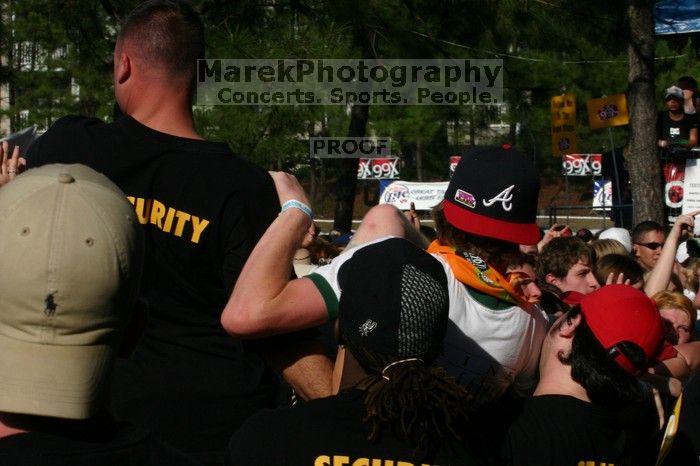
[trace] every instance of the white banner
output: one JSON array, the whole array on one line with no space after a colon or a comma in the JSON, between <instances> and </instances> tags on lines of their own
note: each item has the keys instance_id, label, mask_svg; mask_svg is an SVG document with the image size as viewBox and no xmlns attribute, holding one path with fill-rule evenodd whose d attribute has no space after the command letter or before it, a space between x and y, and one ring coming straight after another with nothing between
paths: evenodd
<instances>
[{"instance_id":1,"label":"white banner","mask_svg":"<svg viewBox=\"0 0 700 466\"><path fill-rule=\"evenodd\" d=\"M683 188L680 192L679 207L682 203L682 213L684 214L693 211L700 210L700 159L690 158L686 160L685 176L683 182L681 182ZM700 235L700 222L696 221L695 226L695 235Z\"/></svg>"},{"instance_id":2,"label":"white banner","mask_svg":"<svg viewBox=\"0 0 700 466\"><path fill-rule=\"evenodd\" d=\"M608 179L602 178L593 182L593 200L592 205L593 209L602 209L604 206L608 211L612 206L612 181Z\"/></svg>"},{"instance_id":3,"label":"white banner","mask_svg":"<svg viewBox=\"0 0 700 466\"><path fill-rule=\"evenodd\" d=\"M448 182L441 182L423 183L417 182L395 181L388 186L381 194L379 204L391 204L402 210L408 210L412 201L415 205L416 210L429 210L443 200L445 192L448 186Z\"/></svg>"}]
</instances>

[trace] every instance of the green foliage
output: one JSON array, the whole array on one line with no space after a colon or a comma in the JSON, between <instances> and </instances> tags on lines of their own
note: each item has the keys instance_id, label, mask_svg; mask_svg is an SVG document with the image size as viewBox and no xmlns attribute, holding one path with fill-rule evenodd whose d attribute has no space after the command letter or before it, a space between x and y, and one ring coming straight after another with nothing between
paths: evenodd
<instances>
[{"instance_id":1,"label":"green foliage","mask_svg":"<svg viewBox=\"0 0 700 466\"><path fill-rule=\"evenodd\" d=\"M209 58L500 58L504 60L504 107L419 106L415 107L370 107L368 133L394 138L394 153L404 156L403 178L413 179L419 175L417 153L421 155L423 179L446 179L448 157L473 144L511 142L536 160L543 173L551 179L560 177L559 159L551 156L550 97L567 92L576 96L579 152L606 152L611 148L607 131L589 129L585 102L592 98L625 92L628 83L624 15L625 3L606 0L526 2L520 0L482 1L472 0L440 2L393 0L292 0L279 2L198 0L192 2L202 14L206 27ZM112 49L119 20L138 2L134 0L71 0L63 2L44 0L22 0L3 6L0 28L0 49L8 64L0 68L0 81L12 83L12 103L3 113L10 116L14 130L32 123L45 127L62 114L77 113L109 118L112 107ZM347 134L351 115L345 106L220 106L195 108L197 128L206 138L225 141L238 153L270 168L296 169L302 177L334 178L336 164L333 160L309 165L307 139L310 135L339 136ZM657 93L661 109L663 90L684 74L700 76L696 47L687 37L657 37ZM616 147L626 144L628 135L625 126L613 130ZM27 50L24 63L16 54L18 49Z\"/></svg>"},{"instance_id":2,"label":"green foliage","mask_svg":"<svg viewBox=\"0 0 700 466\"><path fill-rule=\"evenodd\" d=\"M104 117L110 116L112 107L111 65L115 23L104 11L98 2L83 0L60 2L36 0L25 0L5 5L2 11L2 40L0 44L0 53L7 59L7 65L0 79L10 83L10 107L1 113L10 117L13 130L34 124L45 127L60 116L73 113L94 115Z\"/></svg>"}]
</instances>

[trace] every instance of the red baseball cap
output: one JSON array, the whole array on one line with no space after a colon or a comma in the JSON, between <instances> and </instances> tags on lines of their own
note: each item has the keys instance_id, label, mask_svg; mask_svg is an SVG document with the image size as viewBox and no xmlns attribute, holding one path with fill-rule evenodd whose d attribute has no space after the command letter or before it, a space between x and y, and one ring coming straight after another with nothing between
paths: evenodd
<instances>
[{"instance_id":1,"label":"red baseball cap","mask_svg":"<svg viewBox=\"0 0 700 466\"><path fill-rule=\"evenodd\" d=\"M606 350L612 350L621 342L626 341L634 343L642 349L646 357L647 364L657 361L664 348L664 336L662 320L654 302L642 292L628 285L615 285L605 286L583 297L580 302L581 311L596 338ZM641 368L635 366L624 353L618 350L613 359L628 373L637 374Z\"/></svg>"}]
</instances>

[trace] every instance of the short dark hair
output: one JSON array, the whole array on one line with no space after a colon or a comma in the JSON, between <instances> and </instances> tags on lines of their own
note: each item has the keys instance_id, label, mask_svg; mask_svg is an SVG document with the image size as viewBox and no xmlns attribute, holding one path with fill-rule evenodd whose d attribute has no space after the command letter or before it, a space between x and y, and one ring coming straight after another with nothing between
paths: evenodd
<instances>
[{"instance_id":1,"label":"short dark hair","mask_svg":"<svg viewBox=\"0 0 700 466\"><path fill-rule=\"evenodd\" d=\"M547 274L551 274L558 278L564 278L572 267L581 259L587 260L588 264L591 268L595 265L595 253L592 247L579 238L571 236L554 238L544 246L538 257L536 271L538 280L543 283Z\"/></svg>"},{"instance_id":2,"label":"short dark hair","mask_svg":"<svg viewBox=\"0 0 700 466\"><path fill-rule=\"evenodd\" d=\"M696 91L698 88L698 84L696 79L691 76L683 76L677 79L677 86L684 90L689 90Z\"/></svg>"},{"instance_id":3,"label":"short dark hair","mask_svg":"<svg viewBox=\"0 0 700 466\"><path fill-rule=\"evenodd\" d=\"M204 29L203 24L199 16L188 2L181 0L149 0L141 4L132 11L123 23L117 42L118 47L126 37L138 45L137 54L143 60L160 67L165 71L174 76L185 77L194 85L198 59L204 58Z\"/></svg>"},{"instance_id":4,"label":"short dark hair","mask_svg":"<svg viewBox=\"0 0 700 466\"><path fill-rule=\"evenodd\" d=\"M629 279L631 284L644 280L644 269L635 259L628 255L616 254L614 253L605 255L597 259L595 266L595 274L597 279L600 284L605 284L607 280L608 275L612 273L615 280L620 273L624 274L625 279Z\"/></svg>"},{"instance_id":5,"label":"short dark hair","mask_svg":"<svg viewBox=\"0 0 700 466\"><path fill-rule=\"evenodd\" d=\"M568 356L558 355L559 360L563 363L571 366L571 378L585 388L590 401L608 409L618 410L627 404L638 402L644 398L644 392L635 376L627 372L616 362L608 349L604 348L594 335L581 311L580 306L576 305L559 322L580 316L581 321L577 328L572 341L572 350ZM623 342L624 346L619 343L616 347L621 351L634 363L640 367L646 367L646 360L643 349L631 342Z\"/></svg>"},{"instance_id":6,"label":"short dark hair","mask_svg":"<svg viewBox=\"0 0 700 466\"><path fill-rule=\"evenodd\" d=\"M536 266L536 259L534 255L525 253L518 250L515 254L509 254L505 257L506 261L507 268L520 267L526 265L530 265L534 270Z\"/></svg>"},{"instance_id":7,"label":"short dark hair","mask_svg":"<svg viewBox=\"0 0 700 466\"><path fill-rule=\"evenodd\" d=\"M647 221L643 221L634 227L631 234L632 242L635 243L641 241L644 235L649 232L654 231L665 233L664 227L658 223L650 220L645 220Z\"/></svg>"}]
</instances>

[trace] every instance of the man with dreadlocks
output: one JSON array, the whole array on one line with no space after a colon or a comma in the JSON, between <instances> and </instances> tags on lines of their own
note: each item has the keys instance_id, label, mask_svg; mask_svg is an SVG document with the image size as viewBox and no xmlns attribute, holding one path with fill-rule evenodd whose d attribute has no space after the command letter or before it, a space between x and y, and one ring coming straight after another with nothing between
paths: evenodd
<instances>
[{"instance_id":1,"label":"man with dreadlocks","mask_svg":"<svg viewBox=\"0 0 700 466\"><path fill-rule=\"evenodd\" d=\"M404 239L391 238L360 249L338 269L338 280L342 293L338 308L339 348L333 380L333 396L289 408L261 412L250 418L234 435L229 446L230 462L234 465L351 465L465 465L484 464L484 458L475 451L475 433L466 431L467 412L470 406L470 398L465 388L446 376L444 369L432 366L442 348L448 321L449 301L447 279L442 264L428 253ZM275 448L269 448L269 438L275 439ZM377 273L386 280L375 280Z\"/></svg>"},{"instance_id":2,"label":"man with dreadlocks","mask_svg":"<svg viewBox=\"0 0 700 466\"><path fill-rule=\"evenodd\" d=\"M443 266L447 276L450 301L450 320L445 339L445 352L438 362L475 396L475 404L497 401L511 386L521 395L534 389L539 353L547 323L546 315L521 290L522 274L507 272L509 257L519 253L519 244L536 244L541 236L535 222L539 184L536 172L527 159L509 146L473 149L463 156L449 184L444 201L433 210L438 237L427 249ZM402 237L424 247L428 243L399 210L389 205L379 205L369 211L347 249L330 264L317 269L310 276L289 281L285 264L291 265L294 253L311 224L311 213L305 193L293 176L278 172L272 174L280 200L284 203L281 214L270 226L246 262L222 316L222 325L230 334L238 336L262 336L315 326L336 318L341 291L338 281L338 270L358 251L391 237ZM375 271L371 278L381 282L389 278Z\"/></svg>"}]
</instances>

